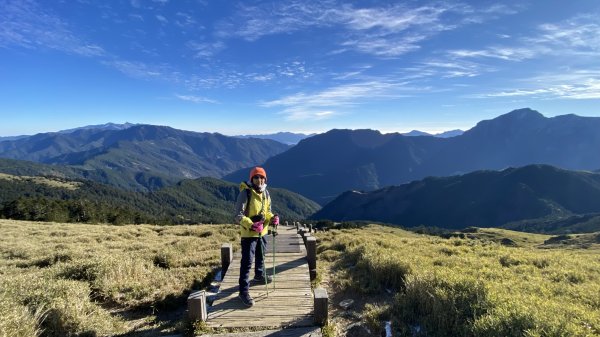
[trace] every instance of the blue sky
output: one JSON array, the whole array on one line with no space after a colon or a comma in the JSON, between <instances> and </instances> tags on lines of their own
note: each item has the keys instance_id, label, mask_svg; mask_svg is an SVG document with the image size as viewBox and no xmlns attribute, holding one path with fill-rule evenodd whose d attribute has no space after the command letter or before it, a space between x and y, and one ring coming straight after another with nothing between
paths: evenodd
<instances>
[{"instance_id":1,"label":"blue sky","mask_svg":"<svg viewBox=\"0 0 600 337\"><path fill-rule=\"evenodd\" d=\"M60 130L93 124L132 122L165 125L187 130L217 132L230 135L267 133L276 131L321 132L334 128L370 128L388 132L405 132L415 129L434 133L452 129L468 129L481 120L489 119L517 108L530 107L549 117L571 113L586 116L600 116L600 0L478 1L299 1L139 0L117 1L72 0L66 1L0 0L0 137Z\"/></svg>"}]
</instances>

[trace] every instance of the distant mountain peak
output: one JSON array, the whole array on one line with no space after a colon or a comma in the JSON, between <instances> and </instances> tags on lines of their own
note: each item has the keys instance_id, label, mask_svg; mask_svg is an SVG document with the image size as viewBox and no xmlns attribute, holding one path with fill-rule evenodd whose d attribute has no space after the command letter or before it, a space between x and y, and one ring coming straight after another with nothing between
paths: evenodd
<instances>
[{"instance_id":1,"label":"distant mountain peak","mask_svg":"<svg viewBox=\"0 0 600 337\"><path fill-rule=\"evenodd\" d=\"M411 130L411 131L406 133L402 133L402 135L407 136L432 136L432 134L425 132L417 130Z\"/></svg>"},{"instance_id":2,"label":"distant mountain peak","mask_svg":"<svg viewBox=\"0 0 600 337\"><path fill-rule=\"evenodd\" d=\"M86 126L69 129L58 131L58 133L72 133L76 131L83 130L122 130L127 129L134 126L141 125L127 122L123 124L118 124L110 122L109 123L96 125L88 125Z\"/></svg>"},{"instance_id":3,"label":"distant mountain peak","mask_svg":"<svg viewBox=\"0 0 600 337\"><path fill-rule=\"evenodd\" d=\"M506 114L500 116L495 119L508 118L519 120L530 119L536 118L534 119L545 118L541 113L537 111L530 108L523 108L519 109L513 110L512 111Z\"/></svg>"},{"instance_id":4,"label":"distant mountain peak","mask_svg":"<svg viewBox=\"0 0 600 337\"><path fill-rule=\"evenodd\" d=\"M233 137L242 138L253 138L268 139L280 142L289 145L294 145L306 138L312 137L317 134L314 133L310 134L297 133L287 132L278 132L273 134L267 134L245 135L239 135Z\"/></svg>"},{"instance_id":5,"label":"distant mountain peak","mask_svg":"<svg viewBox=\"0 0 600 337\"><path fill-rule=\"evenodd\" d=\"M464 131L459 129L455 129L453 130L445 131L440 133L434 134L429 133L417 130L413 130L407 133L401 133L402 135L407 136L431 136L441 138L448 138L458 136L464 133Z\"/></svg>"}]
</instances>

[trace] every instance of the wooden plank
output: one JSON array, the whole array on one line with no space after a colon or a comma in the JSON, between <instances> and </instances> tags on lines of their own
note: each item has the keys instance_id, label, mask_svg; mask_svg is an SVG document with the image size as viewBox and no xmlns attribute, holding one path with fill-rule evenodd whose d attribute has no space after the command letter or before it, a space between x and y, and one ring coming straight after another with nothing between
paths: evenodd
<instances>
[{"instance_id":1,"label":"wooden plank","mask_svg":"<svg viewBox=\"0 0 600 337\"><path fill-rule=\"evenodd\" d=\"M211 334L204 334L199 337L323 337L319 327L304 327L302 328L291 328L279 330L266 330L251 332L228 333L215 335Z\"/></svg>"},{"instance_id":2,"label":"wooden plank","mask_svg":"<svg viewBox=\"0 0 600 337\"><path fill-rule=\"evenodd\" d=\"M207 325L211 327L245 328L271 327L310 326L314 324L313 311L314 302L311 287L305 248L300 237L294 228L280 228L279 234L276 238L275 269L275 282L268 284L268 297L264 284L250 283L250 293L256 304L252 307L245 307L238 297L239 270L241 257L239 251L235 254L220 287L220 292L210 308L208 314ZM272 273L273 261L271 237L267 237L268 243L268 251L265 257L266 268L269 275ZM252 266L251 273L252 278L254 268Z\"/></svg>"}]
</instances>

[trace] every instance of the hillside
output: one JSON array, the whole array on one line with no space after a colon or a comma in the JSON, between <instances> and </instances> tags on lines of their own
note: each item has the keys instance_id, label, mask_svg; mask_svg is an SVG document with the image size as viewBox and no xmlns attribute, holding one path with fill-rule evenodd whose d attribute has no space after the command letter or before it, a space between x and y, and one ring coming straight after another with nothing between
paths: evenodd
<instances>
[{"instance_id":1,"label":"hillside","mask_svg":"<svg viewBox=\"0 0 600 337\"><path fill-rule=\"evenodd\" d=\"M483 228L474 238L442 238L408 233L402 229L376 225L368 225L358 228L318 232L319 247L318 252L319 285L327 288L330 297L335 304L350 298L354 302L347 311L333 305L331 314L335 319L330 327L336 336L343 335L350 330L357 336L384 336L387 329L394 336L422 336L439 337L462 336L600 336L599 282L600 272L599 248L597 233L568 239L559 244L546 244L552 237L545 235L530 234ZM516 246L507 246L499 243L508 238L520 243Z\"/></svg>"},{"instance_id":2,"label":"hillside","mask_svg":"<svg viewBox=\"0 0 600 337\"><path fill-rule=\"evenodd\" d=\"M195 178L203 176L219 177L227 173L263 162L270 157L286 150L289 146L275 141L255 138L245 139L224 136L219 134L190 132L162 126L142 125L135 125L124 129L82 128L66 133L44 133L12 141L0 141L0 157L5 158L32 161L41 163L68 166L79 171L82 177L128 189L150 190L165 186L185 178Z\"/></svg>"},{"instance_id":3,"label":"hillside","mask_svg":"<svg viewBox=\"0 0 600 337\"><path fill-rule=\"evenodd\" d=\"M331 302L337 304L351 298L353 303L346 311L333 304L329 309L329 324L323 328L323 335L382 336L387 325L393 336L559 336L586 337L600 335L600 314L598 294L600 289L599 233L585 235L556 237L494 229L479 229L469 238L443 238L418 234L395 227L376 225L366 225L359 228L320 231L314 234L318 239L317 277L313 286L326 288ZM239 249L239 231L233 225L180 226L125 225L121 226L29 222L0 219L0 267L3 272L0 282L0 330L8 336L26 337L83 336L138 336L179 335L201 335L202 325L195 330L185 320L185 301L191 290L207 289L220 265L219 252L222 243L231 243L235 249ZM516 247L499 244L505 239L517 242ZM50 314L44 316L44 308L53 308Z\"/></svg>"},{"instance_id":4,"label":"hillside","mask_svg":"<svg viewBox=\"0 0 600 337\"><path fill-rule=\"evenodd\" d=\"M428 136L410 137L397 134L384 134L370 130L333 130L301 141L291 149L268 159L263 165L276 180L272 180L273 184L299 193L324 205L341 193L350 190L372 191L387 186L401 184L431 176L445 176L468 173L477 170L490 169L495 170L532 164L546 164L573 170L596 170L600 165L600 156L591 156L600 146L600 118L569 115L547 118L532 109L519 109L490 120L482 121L471 129L458 136L447 138ZM245 169L223 177L230 181L236 181L243 177Z\"/></svg>"},{"instance_id":5,"label":"hillside","mask_svg":"<svg viewBox=\"0 0 600 337\"><path fill-rule=\"evenodd\" d=\"M328 219L336 221L357 220L369 220L397 224L405 226L434 226L448 228L463 228L471 226L484 227L498 227L511 222L537 219L536 222L552 219L556 220L570 217L576 214L596 213L600 211L600 174L587 172L565 170L546 165L531 165L519 168L511 168L501 171L479 171L463 175L439 178L432 177L402 185L389 187L370 192L345 192L311 217L315 219ZM520 230L535 230L535 226L528 227L520 226ZM588 231L599 231L598 227L588 227Z\"/></svg>"},{"instance_id":6,"label":"hillside","mask_svg":"<svg viewBox=\"0 0 600 337\"><path fill-rule=\"evenodd\" d=\"M349 189L372 190L401 181L415 180L424 159L446 139L431 137L409 137L396 134L383 134L372 130L332 130L301 141L294 147L269 159L263 165L272 177L271 184L295 191L321 204L325 204L339 194ZM244 169L224 177L228 181L236 181L243 177Z\"/></svg>"},{"instance_id":7,"label":"hillside","mask_svg":"<svg viewBox=\"0 0 600 337\"><path fill-rule=\"evenodd\" d=\"M234 203L238 193L238 185L222 181L215 178L201 178L194 180L184 180L175 185L152 192L138 192L123 190L107 185L86 180L73 180L48 177L19 176L0 174L0 217L25 220L71 222L101 222L118 224L125 223L153 223L170 224L193 223L229 223L233 222ZM273 210L282 216L282 220L297 220L306 218L318 209L317 204L295 193L279 189L270 189L273 200Z\"/></svg>"}]
</instances>

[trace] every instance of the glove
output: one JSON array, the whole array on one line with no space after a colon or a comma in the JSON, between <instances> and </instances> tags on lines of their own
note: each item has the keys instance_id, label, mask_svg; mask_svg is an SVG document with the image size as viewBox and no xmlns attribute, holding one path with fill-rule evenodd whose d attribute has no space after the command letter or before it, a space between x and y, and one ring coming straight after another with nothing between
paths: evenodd
<instances>
[{"instance_id":1,"label":"glove","mask_svg":"<svg viewBox=\"0 0 600 337\"><path fill-rule=\"evenodd\" d=\"M279 225L280 222L279 217L278 215L274 215L271 220L271 224L275 226Z\"/></svg>"},{"instance_id":2,"label":"glove","mask_svg":"<svg viewBox=\"0 0 600 337\"><path fill-rule=\"evenodd\" d=\"M254 222L251 227L251 231L252 230L258 233L262 232L264 228L263 226L264 222L264 220L259 220L261 221Z\"/></svg>"}]
</instances>

